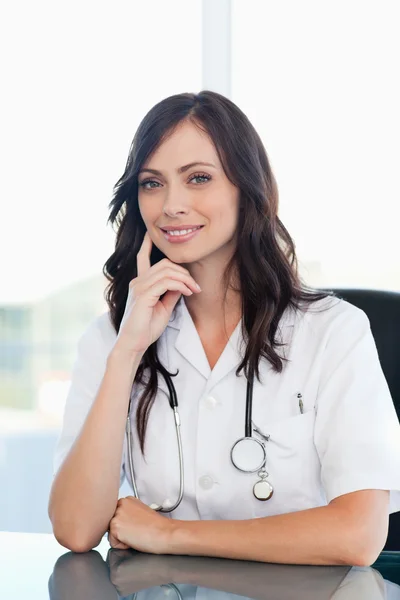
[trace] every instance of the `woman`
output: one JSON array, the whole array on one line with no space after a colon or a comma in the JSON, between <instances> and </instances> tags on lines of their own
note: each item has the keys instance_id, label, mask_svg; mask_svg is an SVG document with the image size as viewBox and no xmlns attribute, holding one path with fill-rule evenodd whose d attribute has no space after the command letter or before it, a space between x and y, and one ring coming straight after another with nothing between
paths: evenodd
<instances>
[{"instance_id":1,"label":"woman","mask_svg":"<svg viewBox=\"0 0 400 600\"><path fill-rule=\"evenodd\" d=\"M400 428L365 312L329 293L308 289L298 277L294 243L278 217L278 191L262 142L244 113L228 99L211 91L170 96L153 107L142 121L135 136L124 173L116 185L109 219L118 226L115 251L103 267L110 282L107 295L109 311L92 321L80 341L55 462L55 477L48 507L55 535L61 544L80 553L97 545L107 530L111 547L131 548L150 553L205 555L279 563L371 565L387 541L388 513L400 510ZM124 474L132 484L127 439L132 441L132 465L139 497L117 498ZM179 405L180 428L168 400L172 398L169 381L174 385ZM232 449L242 437L253 438L239 458ZM176 430L182 432L183 472L180 467ZM247 401L247 381L253 377L252 414ZM267 459L249 473L249 463L258 458L264 450ZM127 411L135 424L129 437L124 435ZM178 507L174 508L180 493L180 473L184 474L184 494ZM247 467L240 471L240 459Z\"/></svg>"}]
</instances>

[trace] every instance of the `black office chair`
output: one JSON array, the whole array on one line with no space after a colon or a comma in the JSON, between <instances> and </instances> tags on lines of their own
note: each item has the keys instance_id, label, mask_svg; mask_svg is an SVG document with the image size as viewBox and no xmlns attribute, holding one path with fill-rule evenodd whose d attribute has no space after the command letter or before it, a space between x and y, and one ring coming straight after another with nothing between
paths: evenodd
<instances>
[{"instance_id":1,"label":"black office chair","mask_svg":"<svg viewBox=\"0 0 400 600\"><path fill-rule=\"evenodd\" d=\"M331 288L336 295L363 310L370 320L371 330L375 340L381 365L391 393L398 416L400 421L400 353L399 349L400 327L400 293L396 292L367 289L345 289ZM384 551L400 551L400 512L390 515L388 536Z\"/></svg>"}]
</instances>

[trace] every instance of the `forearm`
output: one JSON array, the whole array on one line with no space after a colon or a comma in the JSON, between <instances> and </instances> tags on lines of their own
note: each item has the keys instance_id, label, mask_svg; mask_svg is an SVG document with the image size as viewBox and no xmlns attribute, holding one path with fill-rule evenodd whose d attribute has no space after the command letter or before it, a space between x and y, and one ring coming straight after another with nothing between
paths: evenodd
<instances>
[{"instance_id":1,"label":"forearm","mask_svg":"<svg viewBox=\"0 0 400 600\"><path fill-rule=\"evenodd\" d=\"M120 482L120 471L126 418L131 388L141 357L121 355L116 349L109 354L105 373L96 398L90 410L80 433L54 480L49 500L49 515L52 522L55 536L61 543L72 550L83 551L98 544L107 529L116 507Z\"/></svg>"},{"instance_id":2,"label":"forearm","mask_svg":"<svg viewBox=\"0 0 400 600\"><path fill-rule=\"evenodd\" d=\"M233 521L189 521L175 520L167 553L219 557L243 560L290 564L327 565L346 565L364 563L362 547L358 559L355 548L355 530L348 515L332 505L263 518Z\"/></svg>"}]
</instances>

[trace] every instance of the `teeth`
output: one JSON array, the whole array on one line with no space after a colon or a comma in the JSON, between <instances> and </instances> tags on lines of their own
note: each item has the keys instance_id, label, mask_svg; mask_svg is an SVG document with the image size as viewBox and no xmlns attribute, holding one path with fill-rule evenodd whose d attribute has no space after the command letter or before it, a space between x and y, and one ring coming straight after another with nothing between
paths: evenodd
<instances>
[{"instance_id":1,"label":"teeth","mask_svg":"<svg viewBox=\"0 0 400 600\"><path fill-rule=\"evenodd\" d=\"M185 235L196 230L200 228L201 227L199 227L195 228L186 230L171 230L167 232L169 236L170 235L177 236L181 235Z\"/></svg>"}]
</instances>

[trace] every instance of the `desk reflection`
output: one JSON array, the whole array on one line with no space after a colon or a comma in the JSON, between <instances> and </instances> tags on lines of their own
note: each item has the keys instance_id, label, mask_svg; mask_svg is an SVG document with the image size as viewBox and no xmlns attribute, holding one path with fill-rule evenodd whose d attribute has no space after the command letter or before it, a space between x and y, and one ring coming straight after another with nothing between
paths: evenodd
<instances>
[{"instance_id":1,"label":"desk reflection","mask_svg":"<svg viewBox=\"0 0 400 600\"><path fill-rule=\"evenodd\" d=\"M145 554L130 550L109 550L106 562L96 550L84 554L66 553L57 560L49 581L50 600L92 600L117 600L121 598L128 600L178 600L182 598L194 600L244 600L329 600L400 600L400 586L385 580L378 571L371 567L313 566L282 565L202 557Z\"/></svg>"}]
</instances>

